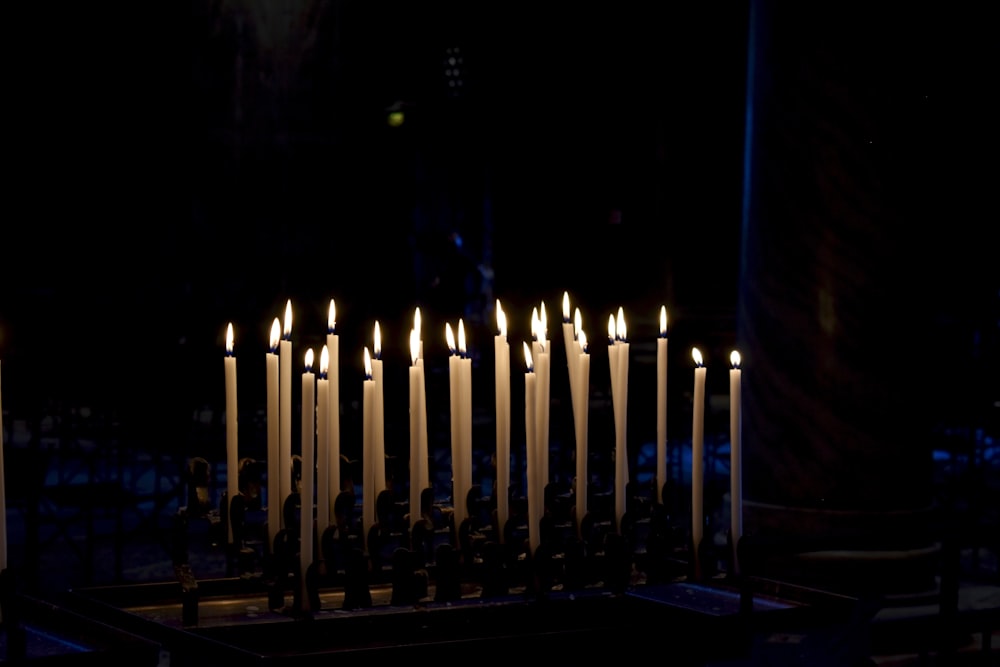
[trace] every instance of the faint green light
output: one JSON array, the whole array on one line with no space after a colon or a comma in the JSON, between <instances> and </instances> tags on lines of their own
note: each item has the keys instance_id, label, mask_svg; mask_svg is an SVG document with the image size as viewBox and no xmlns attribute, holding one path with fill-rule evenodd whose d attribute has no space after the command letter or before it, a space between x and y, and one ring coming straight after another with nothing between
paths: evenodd
<instances>
[{"instance_id":1,"label":"faint green light","mask_svg":"<svg viewBox=\"0 0 1000 667\"><path fill-rule=\"evenodd\" d=\"M402 125L404 121L404 113L401 111L393 111L388 114L388 124L392 127L398 127Z\"/></svg>"}]
</instances>

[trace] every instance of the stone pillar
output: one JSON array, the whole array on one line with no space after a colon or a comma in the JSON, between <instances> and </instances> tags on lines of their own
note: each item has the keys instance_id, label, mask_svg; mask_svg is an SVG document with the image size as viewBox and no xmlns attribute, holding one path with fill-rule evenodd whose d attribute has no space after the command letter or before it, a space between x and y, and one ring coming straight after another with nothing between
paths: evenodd
<instances>
[{"instance_id":1,"label":"stone pillar","mask_svg":"<svg viewBox=\"0 0 1000 667\"><path fill-rule=\"evenodd\" d=\"M743 359L744 532L767 555L760 567L776 578L848 592L891 592L923 590L932 585L936 546L928 528L931 508L930 386L926 374L927 261L914 191L920 179L920 141L911 135L920 121L912 99L915 61L887 12L866 6L862 12L831 4L825 14L815 6L761 1L752 3L748 60L747 166L737 338Z\"/></svg>"}]
</instances>

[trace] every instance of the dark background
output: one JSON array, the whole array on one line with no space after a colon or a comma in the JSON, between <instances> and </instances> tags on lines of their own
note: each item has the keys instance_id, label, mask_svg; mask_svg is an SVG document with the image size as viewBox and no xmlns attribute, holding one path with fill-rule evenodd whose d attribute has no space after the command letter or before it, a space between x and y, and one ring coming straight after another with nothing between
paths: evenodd
<instances>
[{"instance_id":1,"label":"dark background","mask_svg":"<svg viewBox=\"0 0 1000 667\"><path fill-rule=\"evenodd\" d=\"M386 352L404 359L414 305L424 309L425 341L443 337L443 323L465 316L484 355L490 351L494 297L505 303L514 348L529 337L530 308L545 300L553 336L564 289L582 309L590 341L603 341L607 316L623 305L636 339L655 336L658 308L667 305L676 341L671 353L684 366L690 344L704 338L735 343L745 172L744 167L749 3L579 5L325 2L193 2L190 15L134 16L111 24L79 7L49 18L22 9L21 60L13 60L8 192L0 266L0 341L5 409L27 411L52 400L107 402L135 415L137 423L222 403L221 362L225 325L235 323L242 382L259 381L270 323L292 298L303 344L322 339L329 299L336 299L344 368L360 374L362 348L379 318ZM912 252L927 255L919 288L930 285L924 310L899 326L901 336L926 336L930 355L956 353L962 364L994 364L997 333L998 274L994 252L996 107L991 91L996 51L981 15L917 2L904 8L845 9L844 43L864 37L884 46L867 79L895 128L881 153L920 240ZM455 46L463 53L462 95L451 96L444 59ZM399 104L407 114L401 128L387 125L387 108ZM463 254L447 242L452 232L464 239Z\"/></svg>"}]
</instances>

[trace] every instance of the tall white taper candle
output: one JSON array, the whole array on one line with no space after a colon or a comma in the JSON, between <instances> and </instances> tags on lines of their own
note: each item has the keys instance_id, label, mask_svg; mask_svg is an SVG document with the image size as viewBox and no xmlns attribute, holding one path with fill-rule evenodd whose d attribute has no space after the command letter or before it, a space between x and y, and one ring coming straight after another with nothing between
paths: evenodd
<instances>
[{"instance_id":1,"label":"tall white taper candle","mask_svg":"<svg viewBox=\"0 0 1000 667\"><path fill-rule=\"evenodd\" d=\"M291 300L287 300L286 305L282 338L279 348L279 369L280 373L279 392L280 403L279 410L280 437L279 442L279 507L283 508L285 502L292 492L292 345L291 338L292 316ZM283 511L280 512L281 526L287 528Z\"/></svg>"},{"instance_id":2,"label":"tall white taper candle","mask_svg":"<svg viewBox=\"0 0 1000 667\"><path fill-rule=\"evenodd\" d=\"M236 359L234 351L234 335L232 323L227 326L224 364L225 362L225 396L227 472L227 495L226 506L227 544L233 544L233 527L232 504L238 492L238 420L237 397L237 376Z\"/></svg>"},{"instance_id":3,"label":"tall white taper candle","mask_svg":"<svg viewBox=\"0 0 1000 667\"><path fill-rule=\"evenodd\" d=\"M692 348L692 356L696 365L694 372L692 443L692 502L692 543L693 551L691 555L696 572L700 571L699 552L704 530L703 504L704 500L703 486L704 482L704 418L706 370L701 352L698 348Z\"/></svg>"}]
</instances>

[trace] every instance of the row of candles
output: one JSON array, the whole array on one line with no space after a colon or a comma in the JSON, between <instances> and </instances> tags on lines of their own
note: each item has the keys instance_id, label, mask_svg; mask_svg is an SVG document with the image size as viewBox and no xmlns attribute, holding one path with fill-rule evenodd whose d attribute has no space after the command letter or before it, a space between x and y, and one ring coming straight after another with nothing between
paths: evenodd
<instances>
[{"instance_id":1,"label":"row of candles","mask_svg":"<svg viewBox=\"0 0 1000 667\"><path fill-rule=\"evenodd\" d=\"M302 378L301 447L302 475L301 550L303 560L312 553L313 521L322 529L331 523L336 495L340 492L339 355L335 301L330 301L326 341L316 370L314 350L306 350ZM533 552L538 546L548 471L551 358L545 307L543 302L532 311L532 343L523 342L525 365L525 433L529 545ZM283 328L277 317L272 323L266 369L267 374L268 530L271 543L284 522L280 501L292 494L291 399L292 387L291 300L286 302ZM454 522L457 526L466 516L465 494L472 486L472 363L466 347L464 323L460 318L456 334L449 322L445 330L449 359L450 425ZM383 374L380 325L375 321L373 353L364 346L362 485L362 538L375 523L375 500L386 487ZM578 307L570 320L569 295L564 292L562 325L575 434L575 508L578 529L587 511L587 439L589 404L590 350ZM616 526L620 526L625 512L625 490L630 478L626 448L629 362L629 341L622 307L608 320L608 349L615 436L614 498ZM421 491L430 486L425 382L419 306L410 333L409 403L410 467L409 502L412 527L419 515ZM495 347L496 496L498 521L501 528L509 517L508 494L510 483L511 362L506 315L497 299ZM694 375L692 441L692 543L699 546L703 537L704 421L706 367L700 351L693 347ZM742 533L741 442L741 373L739 352L731 354L730 387L731 485L731 531L734 546ZM667 320L665 307L661 307L657 351L656 495L659 502L667 475ZM238 432L236 390L236 363L232 323L227 327L225 363L226 406L227 492L232 499L237 494ZM315 498L315 517L308 507Z\"/></svg>"}]
</instances>

